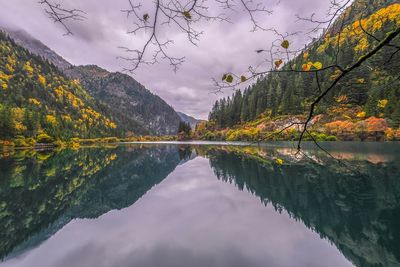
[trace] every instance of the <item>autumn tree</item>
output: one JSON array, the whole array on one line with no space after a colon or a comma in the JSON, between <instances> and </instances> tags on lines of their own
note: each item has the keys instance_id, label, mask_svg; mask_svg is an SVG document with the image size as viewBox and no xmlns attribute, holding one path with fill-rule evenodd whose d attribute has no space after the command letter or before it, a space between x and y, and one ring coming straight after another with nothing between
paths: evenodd
<instances>
[{"instance_id":1,"label":"autumn tree","mask_svg":"<svg viewBox=\"0 0 400 267\"><path fill-rule=\"evenodd\" d=\"M269 47L259 49L255 52L265 56L265 66L252 66L240 73L228 73L221 69L221 78L214 78L216 91L241 87L260 77L275 85L266 95L252 94L243 97L240 107L240 120L253 119L268 106L272 115L285 111L306 109L307 115L301 123L303 127L299 137L298 148L301 149L301 141L308 132L308 127L315 114L324 110L336 93L343 94L340 90L346 90L352 100L362 102L365 98L357 96L357 89L351 85L356 81L358 88L367 81L371 72L377 72L377 68L368 69L372 61L377 60L388 73L396 68L384 68L390 63L396 62L396 57L400 49L397 38L400 34L400 4L390 0L383 1L349 0L332 0L325 19L318 19L315 14L309 17L298 16L298 19L309 22L312 27L310 31L313 43L301 49L292 46L293 33L281 33L274 29L259 24L259 16L268 16L273 11L265 7L264 1L250 0L246 1L224 0L216 0L211 3L204 0L190 0L186 1L170 0L155 0L150 3L141 1L127 0L128 8L122 11L133 20L133 28L129 33L134 34L142 32L148 37L141 48L123 48L128 55L120 57L132 64L126 71L133 71L144 64L154 64L160 60L166 60L175 71L182 65L185 59L184 55L170 55L167 48L174 43L169 37L170 31L177 30L186 35L189 42L196 45L201 37L201 31L196 28L203 23L228 22L230 18L219 12L210 12L210 6L215 11L215 6L224 10L243 11L252 23L254 31L259 30L274 34L276 38ZM85 19L84 11L63 7L49 0L40 2L52 20L62 25L68 34L72 34L67 24L70 19ZM228 105L232 100L221 99L218 104L219 110L215 117L222 127L238 121L238 113L231 116L229 111L238 104ZM297 91L293 94L288 93L289 84L284 82L290 77L295 77ZM144 4L151 12L141 10ZM303 99L299 97L300 93L308 97ZM277 83L273 76L281 78Z\"/></svg>"}]
</instances>

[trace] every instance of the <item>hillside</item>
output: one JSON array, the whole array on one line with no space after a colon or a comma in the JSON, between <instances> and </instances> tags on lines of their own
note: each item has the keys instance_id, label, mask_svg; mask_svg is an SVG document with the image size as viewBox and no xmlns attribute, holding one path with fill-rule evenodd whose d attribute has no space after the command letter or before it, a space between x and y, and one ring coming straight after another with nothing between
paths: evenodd
<instances>
[{"instance_id":1,"label":"hillside","mask_svg":"<svg viewBox=\"0 0 400 267\"><path fill-rule=\"evenodd\" d=\"M177 132L180 119L172 107L159 97L153 94L134 79L128 75L120 73L112 73L99 67L94 65L82 66L74 66L41 42L22 30L18 30L6 29L7 34L18 44L25 48L33 54L37 55L56 66L62 73L71 79L80 81L81 85L94 100L104 114L107 114L118 126L118 133L122 136L135 134L136 135L173 135Z\"/></svg>"},{"instance_id":2,"label":"hillside","mask_svg":"<svg viewBox=\"0 0 400 267\"><path fill-rule=\"evenodd\" d=\"M121 73L111 73L94 65L79 66L66 69L65 72L71 78L80 80L88 93L101 103L108 108L108 114L122 127L125 132L138 133L135 129L142 128L146 130L148 134L159 135L173 135L177 133L179 121L179 117L172 107L159 97L153 94L142 85L128 75Z\"/></svg>"},{"instance_id":3,"label":"hillside","mask_svg":"<svg viewBox=\"0 0 400 267\"><path fill-rule=\"evenodd\" d=\"M20 136L29 137L38 137L38 142L49 142L54 139L66 140L74 137L85 138L96 136L114 136L117 132L117 125L108 117L102 114L93 98L85 91L77 80L68 79L53 65L32 54L28 51L15 43L12 39L8 38L4 33L0 32L0 122L0 140L16 138Z\"/></svg>"},{"instance_id":4,"label":"hillside","mask_svg":"<svg viewBox=\"0 0 400 267\"><path fill-rule=\"evenodd\" d=\"M345 12L345 24L339 39L338 32L338 22L334 23L319 40L310 44L296 57L282 67L282 72L269 74L261 78L254 84L242 91L237 91L230 97L217 101L209 115L209 122L206 127L211 135L225 130L225 134L216 134L225 138L228 129L252 130L244 135L258 135L263 137L294 120L299 122L303 120L310 107L311 102L319 95L318 83L325 89L340 72L333 69L320 72L318 82L314 73L301 72L291 72L290 69L307 69L308 63L319 61L323 67L335 64L338 40L340 40L340 47L337 58L338 64L344 67L348 67L378 43L374 38L383 39L387 33L400 25L400 4L392 0L379 0L369 1L367 6L361 1L356 0ZM400 125L400 82L398 74L400 69L400 54L395 52L400 43L397 37L393 43L392 47L386 47L336 85L335 90L326 96L318 106L315 114L317 119L320 123L315 131L319 133L329 133L346 140L363 140L370 121L377 122L381 127L372 127L374 132L376 128L384 134L388 131L391 138ZM374 35L370 36L363 32L362 27ZM354 136L355 131L361 132L359 136ZM346 137L346 132L350 132L351 137ZM359 20L362 11L364 17Z\"/></svg>"}]
</instances>

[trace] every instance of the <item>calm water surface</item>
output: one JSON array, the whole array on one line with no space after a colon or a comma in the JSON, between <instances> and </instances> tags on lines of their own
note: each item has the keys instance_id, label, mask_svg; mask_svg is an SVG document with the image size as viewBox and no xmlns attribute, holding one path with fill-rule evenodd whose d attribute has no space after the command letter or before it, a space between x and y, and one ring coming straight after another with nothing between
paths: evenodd
<instances>
[{"instance_id":1,"label":"calm water surface","mask_svg":"<svg viewBox=\"0 0 400 267\"><path fill-rule=\"evenodd\" d=\"M323 152L310 146L296 157L290 143L261 146L183 143L163 144L126 144L118 147L86 148L56 152L21 151L0 154L0 259L0 266L80 267L127 266L144 267L264 266L279 267L400 266L400 143L333 143L325 145L332 155L342 158L340 164ZM275 159L283 159L284 164L277 164Z\"/></svg>"}]
</instances>

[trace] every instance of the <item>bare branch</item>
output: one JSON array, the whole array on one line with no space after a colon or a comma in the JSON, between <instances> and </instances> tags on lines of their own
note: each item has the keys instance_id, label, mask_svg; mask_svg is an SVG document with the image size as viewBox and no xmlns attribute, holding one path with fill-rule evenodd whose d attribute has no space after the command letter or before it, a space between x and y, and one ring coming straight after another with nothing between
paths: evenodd
<instances>
[{"instance_id":1,"label":"bare branch","mask_svg":"<svg viewBox=\"0 0 400 267\"><path fill-rule=\"evenodd\" d=\"M124 69L129 72L133 72L143 64L153 64L157 63L159 59L167 60L175 72L185 60L184 56L178 57L170 55L167 50L169 45L173 44L172 40L167 37L169 32L177 31L186 35L187 39L192 45L197 46L203 32L195 27L203 22L226 22L231 23L229 17L222 12L216 15L212 15L209 11L210 4L205 0L189 0L185 1L173 0L154 0L152 4L153 14L141 13L142 5L131 0L128 0L129 8L121 11L126 13L127 17L133 19L133 29L127 32L130 34L136 34L143 33L147 35L146 41L142 47L138 49L122 48L133 56L119 57L131 63L131 67ZM259 29L268 30L257 23L256 14L261 13L271 14L273 12L262 5L262 1L245 0L241 0L240 5L249 16L253 24L253 30ZM237 11L238 6L234 2L234 0L213 0L217 3L221 5L222 10ZM163 37L159 34L163 32Z\"/></svg>"},{"instance_id":2,"label":"bare branch","mask_svg":"<svg viewBox=\"0 0 400 267\"><path fill-rule=\"evenodd\" d=\"M67 21L73 20L77 21L81 21L86 19L86 13L83 11L79 9L70 9L64 8L61 4L53 2L49 0L40 0L38 3L45 6L45 11L49 18L53 20L55 24L56 23L59 23L63 27L65 31L65 35L71 35L73 34L69 27L67 23Z\"/></svg>"}]
</instances>

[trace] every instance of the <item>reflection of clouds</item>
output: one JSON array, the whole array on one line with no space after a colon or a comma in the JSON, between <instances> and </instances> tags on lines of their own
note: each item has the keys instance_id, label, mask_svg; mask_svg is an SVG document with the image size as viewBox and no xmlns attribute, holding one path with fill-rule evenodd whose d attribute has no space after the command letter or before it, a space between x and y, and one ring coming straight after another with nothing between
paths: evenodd
<instances>
[{"instance_id":1,"label":"reflection of clouds","mask_svg":"<svg viewBox=\"0 0 400 267\"><path fill-rule=\"evenodd\" d=\"M217 180L206 159L198 158L180 166L162 182L130 207L119 211L112 211L94 220L74 220L40 246L20 257L0 264L0 266L57 266L66 267L83 266L87 267L164 266L179 267L196 266L269 266L281 267L321 266L321 260L324 266L352 266L336 248L305 227L302 223L294 221L284 212L280 215L271 206L263 207L258 198L245 191L238 191L234 185Z\"/></svg>"}]
</instances>

